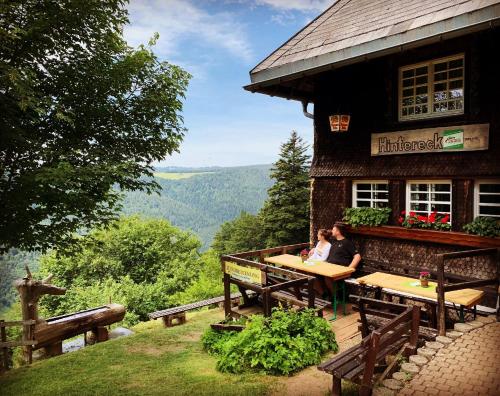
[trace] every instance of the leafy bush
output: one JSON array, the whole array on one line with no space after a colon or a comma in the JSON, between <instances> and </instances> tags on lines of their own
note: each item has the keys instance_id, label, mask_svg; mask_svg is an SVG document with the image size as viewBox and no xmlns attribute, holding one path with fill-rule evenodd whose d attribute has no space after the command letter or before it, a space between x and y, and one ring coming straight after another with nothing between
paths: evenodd
<instances>
[{"instance_id":1,"label":"leafy bush","mask_svg":"<svg viewBox=\"0 0 500 396\"><path fill-rule=\"evenodd\" d=\"M344 221L353 227L362 226L378 226L383 225L388 223L389 217L391 213L391 208L379 208L381 209L366 207L361 207L359 208L346 208L344 212Z\"/></svg>"},{"instance_id":2,"label":"leafy bush","mask_svg":"<svg viewBox=\"0 0 500 396\"><path fill-rule=\"evenodd\" d=\"M407 228L417 228L439 230L451 230L451 224L449 223L450 215L448 214L442 214L435 211L428 216L420 215L412 211L407 216L405 211L402 211L398 221L403 226Z\"/></svg>"},{"instance_id":3,"label":"leafy bush","mask_svg":"<svg viewBox=\"0 0 500 396\"><path fill-rule=\"evenodd\" d=\"M487 237L500 237L500 220L490 217L476 217L473 222L468 224L464 225L463 229L468 233L482 236Z\"/></svg>"},{"instance_id":4,"label":"leafy bush","mask_svg":"<svg viewBox=\"0 0 500 396\"><path fill-rule=\"evenodd\" d=\"M338 351L338 346L334 334L325 320L316 316L314 310L305 310L298 312L274 309L272 315L268 318L258 315L252 317L243 331L238 333L233 332L227 333L208 330L203 337L203 344L207 351L218 356L217 368L223 372L239 373L246 371L256 370L271 374L287 375L307 366L319 363L324 352L331 350Z\"/></svg>"}]
</instances>

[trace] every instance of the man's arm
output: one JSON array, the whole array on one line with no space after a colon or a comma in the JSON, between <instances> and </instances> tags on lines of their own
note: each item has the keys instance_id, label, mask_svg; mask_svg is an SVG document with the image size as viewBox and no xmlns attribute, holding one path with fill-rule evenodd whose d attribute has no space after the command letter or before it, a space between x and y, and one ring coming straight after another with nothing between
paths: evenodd
<instances>
[{"instance_id":1,"label":"man's arm","mask_svg":"<svg viewBox=\"0 0 500 396\"><path fill-rule=\"evenodd\" d=\"M362 257L361 256L358 252L357 254L355 254L352 261L349 266L350 268L354 268L355 269L361 260Z\"/></svg>"}]
</instances>

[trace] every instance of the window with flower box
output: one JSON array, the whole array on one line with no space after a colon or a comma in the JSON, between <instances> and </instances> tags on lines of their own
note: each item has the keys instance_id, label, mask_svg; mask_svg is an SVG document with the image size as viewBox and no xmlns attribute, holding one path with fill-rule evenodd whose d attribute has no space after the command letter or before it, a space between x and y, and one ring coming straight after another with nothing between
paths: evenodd
<instances>
[{"instance_id":1,"label":"window with flower box","mask_svg":"<svg viewBox=\"0 0 500 396\"><path fill-rule=\"evenodd\" d=\"M464 54L443 58L400 68L399 73L399 120L401 121L460 114L464 114Z\"/></svg>"},{"instance_id":2,"label":"window with flower box","mask_svg":"<svg viewBox=\"0 0 500 396\"><path fill-rule=\"evenodd\" d=\"M352 207L360 207L383 208L388 207L388 180L376 180L374 181L353 181Z\"/></svg>"},{"instance_id":3,"label":"window with flower box","mask_svg":"<svg viewBox=\"0 0 500 396\"><path fill-rule=\"evenodd\" d=\"M475 184L475 217L493 217L500 218L500 180L490 181L477 181Z\"/></svg>"},{"instance_id":4,"label":"window with flower box","mask_svg":"<svg viewBox=\"0 0 500 396\"><path fill-rule=\"evenodd\" d=\"M451 225L451 208L452 202L451 181L434 181L416 180L416 181L407 181L407 202L406 209L407 213L414 213L418 216L423 216L427 217L436 212L445 216Z\"/></svg>"}]
</instances>

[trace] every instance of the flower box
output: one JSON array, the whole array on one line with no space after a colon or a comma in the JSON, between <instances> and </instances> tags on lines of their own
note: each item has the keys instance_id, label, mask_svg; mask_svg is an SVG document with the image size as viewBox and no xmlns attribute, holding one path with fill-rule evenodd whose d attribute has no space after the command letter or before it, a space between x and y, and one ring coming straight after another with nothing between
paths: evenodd
<instances>
[{"instance_id":1,"label":"flower box","mask_svg":"<svg viewBox=\"0 0 500 396\"><path fill-rule=\"evenodd\" d=\"M479 248L500 247L500 238L484 237L460 232L448 231L441 231L421 229L408 228L397 226L381 226L375 227L361 226L354 228L350 226L348 230L351 234L360 235L365 235L384 238L409 240L426 242L450 245L469 247Z\"/></svg>"}]
</instances>

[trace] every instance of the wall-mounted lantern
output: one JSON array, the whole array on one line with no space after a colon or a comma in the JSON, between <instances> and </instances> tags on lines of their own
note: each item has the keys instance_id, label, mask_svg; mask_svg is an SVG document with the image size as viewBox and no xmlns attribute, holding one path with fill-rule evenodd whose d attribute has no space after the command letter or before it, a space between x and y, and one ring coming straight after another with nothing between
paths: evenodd
<instances>
[{"instance_id":1,"label":"wall-mounted lantern","mask_svg":"<svg viewBox=\"0 0 500 396\"><path fill-rule=\"evenodd\" d=\"M344 132L348 131L349 126L350 122L350 115L343 115L337 114L335 115L331 115L329 118L331 130L333 132Z\"/></svg>"}]
</instances>

